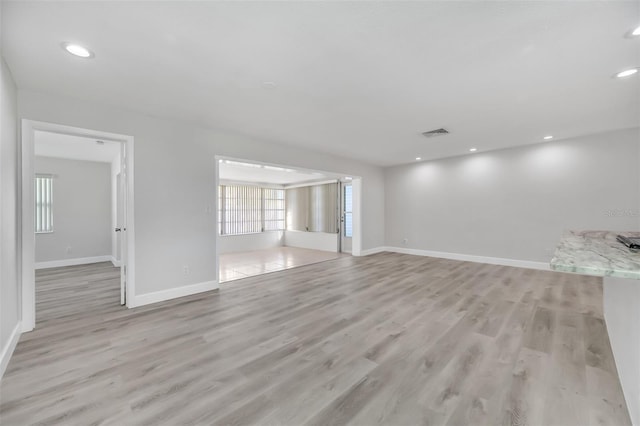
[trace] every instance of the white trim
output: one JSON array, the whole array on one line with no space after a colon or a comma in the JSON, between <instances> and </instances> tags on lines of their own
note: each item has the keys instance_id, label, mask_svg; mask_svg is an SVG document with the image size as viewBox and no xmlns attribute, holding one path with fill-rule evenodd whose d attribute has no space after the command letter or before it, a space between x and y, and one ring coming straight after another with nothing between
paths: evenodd
<instances>
[{"instance_id":1,"label":"white trim","mask_svg":"<svg viewBox=\"0 0 640 426\"><path fill-rule=\"evenodd\" d=\"M376 247L374 248L361 250L360 256L367 256L379 253L386 251L388 251L386 247Z\"/></svg>"},{"instance_id":2,"label":"white trim","mask_svg":"<svg viewBox=\"0 0 640 426\"><path fill-rule=\"evenodd\" d=\"M362 189L362 178L354 176L351 182L352 188L352 243L351 252L352 256L362 256L362 235L363 237L362 214L363 207L362 202L363 198Z\"/></svg>"},{"instance_id":3,"label":"white trim","mask_svg":"<svg viewBox=\"0 0 640 426\"><path fill-rule=\"evenodd\" d=\"M326 180L326 179L315 181L311 181L300 183L293 184L289 184L284 186L284 189L293 189L297 188L315 186L327 184L335 184L339 183L339 179L335 178L337 179Z\"/></svg>"},{"instance_id":4,"label":"white trim","mask_svg":"<svg viewBox=\"0 0 640 426\"><path fill-rule=\"evenodd\" d=\"M35 237L33 216L34 210L34 189L32 183L35 175L34 164L35 160L34 147L35 131L43 131L123 143L126 151L127 186L127 208L125 214L127 218L127 281L126 292L127 300L133 300L135 293L135 272L134 179L134 138L130 136L51 123L22 119L21 140L22 174L20 183L21 209L22 207L20 236L22 261L21 277L22 285L22 310L21 319L23 332L32 330L35 326Z\"/></svg>"},{"instance_id":5,"label":"white trim","mask_svg":"<svg viewBox=\"0 0 640 426\"><path fill-rule=\"evenodd\" d=\"M20 239L22 243L22 271L21 275L22 293L22 300L21 319L23 332L30 331L35 327L35 228L33 217L35 198L33 181L35 156L34 149L34 126L29 120L22 120L22 131L21 136L22 140L21 151L22 162L21 191L21 234Z\"/></svg>"},{"instance_id":6,"label":"white trim","mask_svg":"<svg viewBox=\"0 0 640 426\"><path fill-rule=\"evenodd\" d=\"M50 268L70 266L89 264L103 262L108 262L112 261L112 256L106 255L98 256L81 258L65 259L52 261L36 262L35 267L36 270Z\"/></svg>"},{"instance_id":7,"label":"white trim","mask_svg":"<svg viewBox=\"0 0 640 426\"><path fill-rule=\"evenodd\" d=\"M121 261L117 260L114 256L109 256L109 260L113 265L115 267L120 267L121 265Z\"/></svg>"},{"instance_id":8,"label":"white trim","mask_svg":"<svg viewBox=\"0 0 640 426\"><path fill-rule=\"evenodd\" d=\"M377 252L384 251L414 255L465 261L490 264L504 266L508 266L548 271L551 270L549 263L514 259L504 258L490 257L474 255L434 251L395 247L379 247L371 250L377 250L370 254Z\"/></svg>"},{"instance_id":9,"label":"white trim","mask_svg":"<svg viewBox=\"0 0 640 426\"><path fill-rule=\"evenodd\" d=\"M214 156L214 162L213 167L215 175L214 176L214 187L210 194L214 194L213 199L213 207L212 211L215 216L211 219L215 221L215 239L214 237L215 245L215 279L218 280L220 276L219 266L220 250L220 230L218 220L218 213L220 208L219 203L219 198L218 194L220 183L220 170L219 166L220 162L218 156Z\"/></svg>"},{"instance_id":10,"label":"white trim","mask_svg":"<svg viewBox=\"0 0 640 426\"><path fill-rule=\"evenodd\" d=\"M21 322L18 322L13 330L7 343L2 349L2 352L0 356L0 380L4 374L21 335L21 331L22 327Z\"/></svg>"},{"instance_id":11,"label":"white trim","mask_svg":"<svg viewBox=\"0 0 640 426\"><path fill-rule=\"evenodd\" d=\"M192 295L198 293L210 291L219 289L219 285L218 281L209 281L165 290L164 290L135 296L134 306L137 307L164 301L181 297Z\"/></svg>"}]
</instances>

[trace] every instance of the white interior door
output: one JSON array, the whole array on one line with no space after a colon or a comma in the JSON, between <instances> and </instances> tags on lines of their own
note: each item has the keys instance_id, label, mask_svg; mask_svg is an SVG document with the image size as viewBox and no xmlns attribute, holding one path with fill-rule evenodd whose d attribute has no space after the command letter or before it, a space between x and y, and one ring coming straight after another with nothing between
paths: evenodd
<instances>
[{"instance_id":1,"label":"white interior door","mask_svg":"<svg viewBox=\"0 0 640 426\"><path fill-rule=\"evenodd\" d=\"M342 224L341 229L341 252L351 253L352 251L353 218L353 202L352 183L342 183L341 200L342 209L341 220Z\"/></svg>"},{"instance_id":2,"label":"white interior door","mask_svg":"<svg viewBox=\"0 0 640 426\"><path fill-rule=\"evenodd\" d=\"M116 252L115 256L116 260L120 263L122 258L122 241L121 243L122 236L120 231L116 231L121 228L123 220L124 210L122 205L123 203L123 197L122 190L123 190L121 173L116 174L116 192L117 190L116 199L116 216L115 225L116 229L114 231L116 235Z\"/></svg>"},{"instance_id":3,"label":"white interior door","mask_svg":"<svg viewBox=\"0 0 640 426\"><path fill-rule=\"evenodd\" d=\"M127 235L126 228L127 224L126 211L127 200L126 181L126 147L122 143L121 168L120 172L117 176L117 223L115 231L117 235L118 257L120 261L120 275L121 279L120 292L120 302L122 306L126 304L127 256Z\"/></svg>"}]
</instances>

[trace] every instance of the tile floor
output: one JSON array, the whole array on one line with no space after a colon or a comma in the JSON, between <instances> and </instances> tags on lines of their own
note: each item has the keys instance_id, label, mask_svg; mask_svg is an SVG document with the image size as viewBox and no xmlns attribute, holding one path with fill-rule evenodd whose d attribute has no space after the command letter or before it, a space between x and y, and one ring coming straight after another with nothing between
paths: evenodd
<instances>
[{"instance_id":1,"label":"tile floor","mask_svg":"<svg viewBox=\"0 0 640 426\"><path fill-rule=\"evenodd\" d=\"M345 254L316 250L292 247L280 247L276 248L246 252L220 254L220 271L219 282L226 282L240 279L271 272L279 271L296 267L335 259L342 256L347 256Z\"/></svg>"}]
</instances>

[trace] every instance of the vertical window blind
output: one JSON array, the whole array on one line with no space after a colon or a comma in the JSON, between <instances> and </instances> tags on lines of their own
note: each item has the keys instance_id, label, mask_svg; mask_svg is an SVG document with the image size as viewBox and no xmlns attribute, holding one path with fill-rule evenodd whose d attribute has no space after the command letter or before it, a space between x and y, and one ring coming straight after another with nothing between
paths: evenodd
<instances>
[{"instance_id":1,"label":"vertical window blind","mask_svg":"<svg viewBox=\"0 0 640 426\"><path fill-rule=\"evenodd\" d=\"M46 175L36 175L35 184L35 233L42 233L53 232L53 180L52 176Z\"/></svg>"},{"instance_id":2,"label":"vertical window blind","mask_svg":"<svg viewBox=\"0 0 640 426\"><path fill-rule=\"evenodd\" d=\"M308 226L308 230L312 232L317 232L334 233L338 232L339 195L339 187L337 183L314 185L309 187Z\"/></svg>"},{"instance_id":3,"label":"vertical window blind","mask_svg":"<svg viewBox=\"0 0 640 426\"><path fill-rule=\"evenodd\" d=\"M298 231L333 233L337 233L339 228L339 221L340 195L338 183L328 183L295 188L290 188L286 190L286 222L287 230Z\"/></svg>"},{"instance_id":4,"label":"vertical window blind","mask_svg":"<svg viewBox=\"0 0 640 426\"><path fill-rule=\"evenodd\" d=\"M283 189L273 189L263 188L264 225L264 231L280 230L284 230L285 226L285 193Z\"/></svg>"},{"instance_id":5,"label":"vertical window blind","mask_svg":"<svg viewBox=\"0 0 640 426\"><path fill-rule=\"evenodd\" d=\"M219 203L218 219L220 235L237 235L284 229L285 220L284 189L261 188L254 186L232 185L219 185L218 191Z\"/></svg>"}]
</instances>

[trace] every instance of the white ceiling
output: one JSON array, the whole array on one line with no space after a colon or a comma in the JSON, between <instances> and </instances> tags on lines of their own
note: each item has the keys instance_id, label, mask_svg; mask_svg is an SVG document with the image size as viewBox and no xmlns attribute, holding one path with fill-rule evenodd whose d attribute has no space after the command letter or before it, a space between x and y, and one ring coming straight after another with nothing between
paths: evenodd
<instances>
[{"instance_id":1,"label":"white ceiling","mask_svg":"<svg viewBox=\"0 0 640 426\"><path fill-rule=\"evenodd\" d=\"M103 141L103 144L98 144L95 139L40 131L35 131L35 155L42 156L78 160L110 163L115 161L119 158L120 152L120 144L116 142Z\"/></svg>"},{"instance_id":2,"label":"white ceiling","mask_svg":"<svg viewBox=\"0 0 640 426\"><path fill-rule=\"evenodd\" d=\"M640 66L640 38L628 39L623 35L640 24L640 2L636 1L346 2L21 2L3 2L2 25L4 54L19 87L121 106L155 115L181 119L387 166L412 161L417 156L428 159L465 154L472 145L481 151L537 143L548 133L558 139L640 125L640 75L616 80L611 75L628 67ZM72 57L59 47L62 41L82 42L96 53L90 61ZM419 133L445 126L451 135L426 140Z\"/></svg>"},{"instance_id":3,"label":"white ceiling","mask_svg":"<svg viewBox=\"0 0 640 426\"><path fill-rule=\"evenodd\" d=\"M239 161L227 160L220 160L219 167L219 178L228 181L286 185L340 178L331 174L295 169Z\"/></svg>"}]
</instances>

